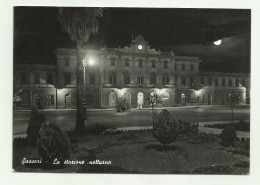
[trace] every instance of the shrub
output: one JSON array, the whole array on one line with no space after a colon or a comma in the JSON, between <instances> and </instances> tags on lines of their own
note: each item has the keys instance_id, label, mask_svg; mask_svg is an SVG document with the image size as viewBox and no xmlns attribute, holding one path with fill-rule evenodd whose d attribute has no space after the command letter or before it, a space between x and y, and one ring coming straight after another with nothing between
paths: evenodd
<instances>
[{"instance_id":1,"label":"shrub","mask_svg":"<svg viewBox=\"0 0 260 185\"><path fill-rule=\"evenodd\" d=\"M174 118L170 112L165 109L156 117L155 122L153 129L153 135L158 141L164 145L164 147L168 144L169 144L175 141L179 134L178 123L177 119Z\"/></svg>"},{"instance_id":2,"label":"shrub","mask_svg":"<svg viewBox=\"0 0 260 185\"><path fill-rule=\"evenodd\" d=\"M29 145L37 146L37 141L39 138L39 131L42 125L45 120L45 115L41 112L40 112L36 106L33 106L31 112L30 119L28 124L27 133L27 138L26 138Z\"/></svg>"},{"instance_id":3,"label":"shrub","mask_svg":"<svg viewBox=\"0 0 260 185\"><path fill-rule=\"evenodd\" d=\"M221 145L228 147L233 146L234 146L234 142L236 139L236 130L232 127L225 127L222 131L221 135L220 133L220 137L222 140Z\"/></svg>"},{"instance_id":4,"label":"shrub","mask_svg":"<svg viewBox=\"0 0 260 185\"><path fill-rule=\"evenodd\" d=\"M106 129L105 127L101 125L95 124L96 125L88 130L87 131L88 135L89 134L97 135L105 133Z\"/></svg>"},{"instance_id":5,"label":"shrub","mask_svg":"<svg viewBox=\"0 0 260 185\"><path fill-rule=\"evenodd\" d=\"M180 119L178 120L179 124L179 128L180 134L198 134L199 132L199 128L198 130L199 124L196 122L191 122L191 123Z\"/></svg>"},{"instance_id":6,"label":"shrub","mask_svg":"<svg viewBox=\"0 0 260 185\"><path fill-rule=\"evenodd\" d=\"M70 157L70 141L67 135L61 129L57 124L51 122L47 123L47 122L42 125L39 132L40 134L38 145L38 150L43 160L49 163L52 163L54 159L57 159L62 162Z\"/></svg>"}]
</instances>

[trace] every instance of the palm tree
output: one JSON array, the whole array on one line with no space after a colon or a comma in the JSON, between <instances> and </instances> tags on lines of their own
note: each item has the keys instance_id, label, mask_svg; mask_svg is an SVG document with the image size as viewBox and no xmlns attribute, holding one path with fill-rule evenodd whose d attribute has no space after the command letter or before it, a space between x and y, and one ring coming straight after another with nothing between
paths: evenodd
<instances>
[{"instance_id":1,"label":"palm tree","mask_svg":"<svg viewBox=\"0 0 260 185\"><path fill-rule=\"evenodd\" d=\"M65 32L67 32L71 39L76 45L76 52L77 66L76 70L77 78L77 108L76 121L75 130L79 135L85 131L84 116L83 101L82 78L79 72L82 67L82 63L81 62L84 56L80 51L86 44L88 40L91 33L97 33L99 27L99 23L98 18L103 16L103 8L89 8L81 7L79 8L58 8L57 18Z\"/></svg>"}]
</instances>

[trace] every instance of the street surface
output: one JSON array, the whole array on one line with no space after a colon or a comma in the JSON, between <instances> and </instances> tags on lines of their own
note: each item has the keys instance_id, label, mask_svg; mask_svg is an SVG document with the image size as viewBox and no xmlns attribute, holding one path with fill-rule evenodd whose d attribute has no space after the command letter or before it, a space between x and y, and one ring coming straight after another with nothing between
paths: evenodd
<instances>
[{"instance_id":1,"label":"street surface","mask_svg":"<svg viewBox=\"0 0 260 185\"><path fill-rule=\"evenodd\" d=\"M98 109L96 110L89 110L87 113L88 119L85 123L86 127L95 125L96 124L104 126L108 128L126 127L143 126L152 126L152 113L151 109L140 109L142 110L133 109L126 113L123 117L123 121L121 123L121 115L117 113L112 110L102 110ZM202 106L198 107L180 107L166 108L171 112L179 119L183 119L189 121L225 121L232 120L231 114L231 110L229 106ZM64 131L73 130L75 125L75 120L76 110L43 110L47 120L51 120L59 124ZM28 121L30 116L30 111L14 111L13 116L13 135L20 134L25 134L28 125ZM250 120L250 106L246 105L241 106L236 106L234 109L234 120ZM162 110L158 110L159 113Z\"/></svg>"}]
</instances>

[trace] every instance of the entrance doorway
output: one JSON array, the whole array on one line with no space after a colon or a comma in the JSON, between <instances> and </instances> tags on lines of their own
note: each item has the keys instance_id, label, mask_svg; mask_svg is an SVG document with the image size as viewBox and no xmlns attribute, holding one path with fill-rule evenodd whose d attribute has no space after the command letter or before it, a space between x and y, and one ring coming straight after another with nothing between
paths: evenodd
<instances>
[{"instance_id":1,"label":"entrance doorway","mask_svg":"<svg viewBox=\"0 0 260 185\"><path fill-rule=\"evenodd\" d=\"M142 108L144 103L144 96L142 92L139 92L137 95L137 106L138 108Z\"/></svg>"},{"instance_id":2,"label":"entrance doorway","mask_svg":"<svg viewBox=\"0 0 260 185\"><path fill-rule=\"evenodd\" d=\"M69 93L65 95L65 109L67 109L71 108L71 94Z\"/></svg>"},{"instance_id":3,"label":"entrance doorway","mask_svg":"<svg viewBox=\"0 0 260 185\"><path fill-rule=\"evenodd\" d=\"M186 97L184 93L182 93L181 96L181 103L182 105L186 105Z\"/></svg>"},{"instance_id":4,"label":"entrance doorway","mask_svg":"<svg viewBox=\"0 0 260 185\"><path fill-rule=\"evenodd\" d=\"M124 97L126 101L127 106L130 108L131 106L131 94L128 90L124 95Z\"/></svg>"},{"instance_id":5,"label":"entrance doorway","mask_svg":"<svg viewBox=\"0 0 260 185\"><path fill-rule=\"evenodd\" d=\"M116 101L117 97L116 99L116 93L113 91L112 90L109 94L108 100L110 101L108 103L109 107L114 107L116 105Z\"/></svg>"}]
</instances>

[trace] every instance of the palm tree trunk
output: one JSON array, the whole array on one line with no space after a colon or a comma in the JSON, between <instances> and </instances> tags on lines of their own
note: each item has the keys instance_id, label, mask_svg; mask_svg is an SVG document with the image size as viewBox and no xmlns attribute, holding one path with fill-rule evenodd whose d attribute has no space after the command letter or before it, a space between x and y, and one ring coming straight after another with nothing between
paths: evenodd
<instances>
[{"instance_id":1,"label":"palm tree trunk","mask_svg":"<svg viewBox=\"0 0 260 185\"><path fill-rule=\"evenodd\" d=\"M84 116L83 103L83 94L82 81L82 77L80 73L80 67L82 67L81 61L80 50L80 46L77 45L76 50L77 65L76 69L76 73L77 95L77 106L76 117L76 121L75 130L77 134L83 134L85 130Z\"/></svg>"}]
</instances>

